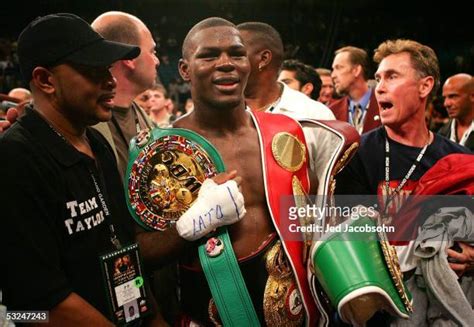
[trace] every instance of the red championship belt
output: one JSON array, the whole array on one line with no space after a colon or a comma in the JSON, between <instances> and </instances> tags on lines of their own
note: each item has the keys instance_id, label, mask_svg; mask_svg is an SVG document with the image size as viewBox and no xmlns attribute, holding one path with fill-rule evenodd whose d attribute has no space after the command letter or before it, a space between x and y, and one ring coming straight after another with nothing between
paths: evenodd
<instances>
[{"instance_id":1,"label":"red championship belt","mask_svg":"<svg viewBox=\"0 0 474 327\"><path fill-rule=\"evenodd\" d=\"M280 209L281 198L285 196L289 197L294 195L292 183L295 177L299 180L300 186L307 195L309 191L309 179L307 166L308 162L308 156L304 134L302 129L298 122L284 115L263 113L252 113L258 131L261 147L265 189L270 215L276 230L280 237L283 247L295 276L297 285L301 295L301 299L306 313L308 325L313 326L317 323L319 315L316 305L312 296L307 278L306 264L304 260L305 243L302 241L288 240L283 237L289 221L288 212ZM295 297L292 292L289 297Z\"/></svg>"}]
</instances>

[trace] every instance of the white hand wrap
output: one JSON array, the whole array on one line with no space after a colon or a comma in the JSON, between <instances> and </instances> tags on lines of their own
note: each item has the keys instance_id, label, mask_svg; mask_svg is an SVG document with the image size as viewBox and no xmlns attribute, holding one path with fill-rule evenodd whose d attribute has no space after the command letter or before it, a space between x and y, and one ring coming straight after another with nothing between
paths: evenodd
<instances>
[{"instance_id":1,"label":"white hand wrap","mask_svg":"<svg viewBox=\"0 0 474 327\"><path fill-rule=\"evenodd\" d=\"M211 179L206 179L202 185L195 203L180 217L176 224L177 231L181 237L189 241L194 241L206 235L220 226L233 224L241 219L246 213L243 196L239 190L236 181L230 180L222 184L218 185Z\"/></svg>"}]
</instances>

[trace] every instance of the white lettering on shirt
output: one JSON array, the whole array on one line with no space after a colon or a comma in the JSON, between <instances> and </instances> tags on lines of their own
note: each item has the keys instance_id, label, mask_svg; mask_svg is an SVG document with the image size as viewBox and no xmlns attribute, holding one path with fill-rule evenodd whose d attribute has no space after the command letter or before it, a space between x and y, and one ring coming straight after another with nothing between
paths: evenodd
<instances>
[{"instance_id":1,"label":"white lettering on shirt","mask_svg":"<svg viewBox=\"0 0 474 327\"><path fill-rule=\"evenodd\" d=\"M70 217L64 221L65 226L69 235L91 229L103 223L105 219L103 209L91 215L87 215L91 211L98 208L96 197L95 196L87 200L79 203L76 201L70 201L66 203L66 207L68 210Z\"/></svg>"}]
</instances>

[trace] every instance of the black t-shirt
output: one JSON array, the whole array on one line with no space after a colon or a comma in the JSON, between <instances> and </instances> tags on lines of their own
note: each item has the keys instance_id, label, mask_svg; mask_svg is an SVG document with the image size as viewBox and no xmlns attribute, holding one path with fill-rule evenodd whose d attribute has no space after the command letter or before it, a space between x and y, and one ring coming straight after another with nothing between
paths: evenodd
<instances>
[{"instance_id":1,"label":"black t-shirt","mask_svg":"<svg viewBox=\"0 0 474 327\"><path fill-rule=\"evenodd\" d=\"M133 224L125 203L124 193L113 155L105 140L98 132L88 128L87 136L95 156L95 160L78 151L57 134L37 112L28 108L25 115L0 138L0 168L2 179L0 238L3 264L0 274L0 287L3 291L3 301L10 310L49 310L66 298L71 292L75 292L105 315L108 315L105 289L101 274L98 256L114 249L110 240L109 220L104 213L91 174L95 176L104 195L117 236L123 245L133 242Z\"/></svg>"},{"instance_id":2,"label":"black t-shirt","mask_svg":"<svg viewBox=\"0 0 474 327\"><path fill-rule=\"evenodd\" d=\"M378 128L362 135L360 146L355 156L344 170L336 176L336 194L341 195L377 195L381 197L385 191L385 132L383 127ZM415 189L417 182L425 172L435 164L440 159L449 154L456 153L470 153L469 150L437 134L434 134L434 141L428 146L422 159L407 182L400 191L397 197L403 198L409 195ZM422 148L407 146L389 139L390 151L390 161L389 192L393 192L398 186L412 166L419 154ZM402 204L404 199L394 199L394 203ZM364 205L373 205L374 203L369 203L365 202Z\"/></svg>"}]
</instances>

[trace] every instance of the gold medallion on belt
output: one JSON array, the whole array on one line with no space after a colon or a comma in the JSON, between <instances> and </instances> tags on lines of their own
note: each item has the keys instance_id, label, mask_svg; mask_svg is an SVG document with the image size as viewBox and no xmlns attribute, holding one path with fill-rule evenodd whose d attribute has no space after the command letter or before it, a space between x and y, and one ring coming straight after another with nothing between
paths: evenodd
<instances>
[{"instance_id":1,"label":"gold medallion on belt","mask_svg":"<svg viewBox=\"0 0 474 327\"><path fill-rule=\"evenodd\" d=\"M281 245L281 241L277 241L268 252L266 256L266 268L269 274L264 293L263 305L265 322L269 326L301 326L304 321L304 309L302 299L291 267Z\"/></svg>"},{"instance_id":2,"label":"gold medallion on belt","mask_svg":"<svg viewBox=\"0 0 474 327\"><path fill-rule=\"evenodd\" d=\"M139 222L155 230L165 230L181 216L190 207L197 197L200 188L204 180L217 174L217 169L211 157L202 146L179 135L166 135L155 140L140 151L130 167L128 191L132 212L139 218ZM138 141L148 138L141 137Z\"/></svg>"},{"instance_id":3,"label":"gold medallion on belt","mask_svg":"<svg viewBox=\"0 0 474 327\"><path fill-rule=\"evenodd\" d=\"M286 170L292 172L298 171L302 166L306 159L306 148L304 144L297 138L293 135L289 133L285 132L280 132L275 135L272 140L272 153L275 159L280 166Z\"/></svg>"}]
</instances>

